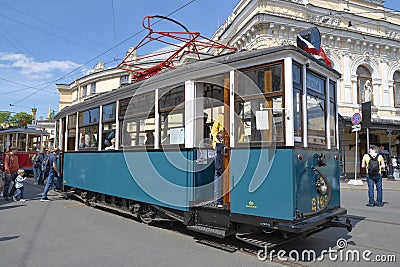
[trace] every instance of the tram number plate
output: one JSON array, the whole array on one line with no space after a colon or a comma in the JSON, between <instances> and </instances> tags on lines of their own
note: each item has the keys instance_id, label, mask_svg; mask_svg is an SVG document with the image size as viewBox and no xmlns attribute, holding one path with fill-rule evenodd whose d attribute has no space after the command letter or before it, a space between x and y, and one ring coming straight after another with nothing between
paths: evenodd
<instances>
[{"instance_id":1,"label":"tram number plate","mask_svg":"<svg viewBox=\"0 0 400 267\"><path fill-rule=\"evenodd\" d=\"M312 205L311 210L313 211L317 211L324 207L325 204L328 200L328 195L324 195L326 196L321 196L312 198L311 203Z\"/></svg>"}]
</instances>

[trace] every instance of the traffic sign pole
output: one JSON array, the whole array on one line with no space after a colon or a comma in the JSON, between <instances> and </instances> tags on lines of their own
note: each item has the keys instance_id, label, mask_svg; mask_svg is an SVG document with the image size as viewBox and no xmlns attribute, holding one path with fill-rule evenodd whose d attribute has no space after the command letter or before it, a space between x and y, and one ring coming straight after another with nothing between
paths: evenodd
<instances>
[{"instance_id":1,"label":"traffic sign pole","mask_svg":"<svg viewBox=\"0 0 400 267\"><path fill-rule=\"evenodd\" d=\"M359 113L354 113L351 119L353 125L352 128L352 132L355 132L356 136L355 141L355 154L354 173L354 179L349 181L348 184L355 185L363 185L363 183L361 180L357 180L357 176L358 158L358 133L361 129L361 125L360 124L362 120L361 114Z\"/></svg>"}]
</instances>

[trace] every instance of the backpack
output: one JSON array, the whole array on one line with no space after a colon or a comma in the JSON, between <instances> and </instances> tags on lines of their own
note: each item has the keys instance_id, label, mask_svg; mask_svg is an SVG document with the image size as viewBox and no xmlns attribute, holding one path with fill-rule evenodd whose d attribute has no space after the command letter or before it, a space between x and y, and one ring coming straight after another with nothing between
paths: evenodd
<instances>
[{"instance_id":1,"label":"backpack","mask_svg":"<svg viewBox=\"0 0 400 267\"><path fill-rule=\"evenodd\" d=\"M379 162L378 159L379 155L375 156L377 157L372 157L369 153L370 160L368 164L368 174L373 176L377 176L378 175L380 170L379 166Z\"/></svg>"},{"instance_id":2,"label":"backpack","mask_svg":"<svg viewBox=\"0 0 400 267\"><path fill-rule=\"evenodd\" d=\"M41 166L42 172L47 173L50 171L50 168L49 155L44 155L44 158L43 158Z\"/></svg>"},{"instance_id":3,"label":"backpack","mask_svg":"<svg viewBox=\"0 0 400 267\"><path fill-rule=\"evenodd\" d=\"M31 161L33 165L34 168L36 168L40 166L40 163L39 154L35 154L31 159Z\"/></svg>"}]
</instances>

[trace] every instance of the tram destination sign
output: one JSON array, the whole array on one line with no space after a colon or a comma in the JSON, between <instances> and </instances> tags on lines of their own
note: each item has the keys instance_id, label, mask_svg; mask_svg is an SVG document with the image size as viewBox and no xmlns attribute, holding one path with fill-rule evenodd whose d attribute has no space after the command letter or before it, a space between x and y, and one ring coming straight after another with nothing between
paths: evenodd
<instances>
[{"instance_id":1,"label":"tram destination sign","mask_svg":"<svg viewBox=\"0 0 400 267\"><path fill-rule=\"evenodd\" d=\"M351 119L351 121L353 125L357 125L361 123L362 119L362 118L360 113L354 113Z\"/></svg>"}]
</instances>

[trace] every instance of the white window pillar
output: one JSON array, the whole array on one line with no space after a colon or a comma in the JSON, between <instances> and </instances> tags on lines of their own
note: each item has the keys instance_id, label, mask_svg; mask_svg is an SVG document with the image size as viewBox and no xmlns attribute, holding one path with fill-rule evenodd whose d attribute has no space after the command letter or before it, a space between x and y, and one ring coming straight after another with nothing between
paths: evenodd
<instances>
[{"instance_id":1,"label":"white window pillar","mask_svg":"<svg viewBox=\"0 0 400 267\"><path fill-rule=\"evenodd\" d=\"M119 149L120 141L120 129L119 114L120 106L120 102L119 99L116 103L116 121L115 144L115 149Z\"/></svg>"},{"instance_id":2,"label":"white window pillar","mask_svg":"<svg viewBox=\"0 0 400 267\"><path fill-rule=\"evenodd\" d=\"M64 145L64 151L67 151L68 147L68 127L69 115L67 115L66 118L65 132Z\"/></svg>"},{"instance_id":3,"label":"white window pillar","mask_svg":"<svg viewBox=\"0 0 400 267\"><path fill-rule=\"evenodd\" d=\"M285 91L284 106L282 112L285 131L286 146L294 146L294 131L293 96L293 63L292 58L284 58L284 75L285 79L284 81Z\"/></svg>"},{"instance_id":4,"label":"white window pillar","mask_svg":"<svg viewBox=\"0 0 400 267\"><path fill-rule=\"evenodd\" d=\"M237 116L235 113L235 93L236 77L235 72L236 71L232 70L230 72L230 103L229 103L231 108L229 109L230 111L230 147L234 147L235 145L236 135L238 132L236 128L235 127L235 116Z\"/></svg>"},{"instance_id":5,"label":"white window pillar","mask_svg":"<svg viewBox=\"0 0 400 267\"><path fill-rule=\"evenodd\" d=\"M195 120L196 108L195 99L196 95L195 90L195 82L191 80L185 82L185 136L185 147L187 148L191 148L195 147L195 141L196 125Z\"/></svg>"},{"instance_id":6,"label":"white window pillar","mask_svg":"<svg viewBox=\"0 0 400 267\"><path fill-rule=\"evenodd\" d=\"M99 130L98 137L99 135L98 140L98 151L101 151L102 147L102 143L103 143L102 141L103 137L102 139L103 125L103 115L102 117L103 111L103 105L100 105L99 112Z\"/></svg>"},{"instance_id":7,"label":"white window pillar","mask_svg":"<svg viewBox=\"0 0 400 267\"><path fill-rule=\"evenodd\" d=\"M79 126L78 128L79 124L78 126L79 122L79 112L76 112L76 126L75 124L76 130L75 145L75 151L79 150L78 149L80 138L79 133Z\"/></svg>"},{"instance_id":8,"label":"white window pillar","mask_svg":"<svg viewBox=\"0 0 400 267\"><path fill-rule=\"evenodd\" d=\"M302 104L303 120L302 124L303 132L303 145L304 147L308 147L308 134L307 115L307 80L306 82L307 76L306 77L307 72L307 68L306 65L302 65L302 85L303 89Z\"/></svg>"},{"instance_id":9,"label":"white window pillar","mask_svg":"<svg viewBox=\"0 0 400 267\"><path fill-rule=\"evenodd\" d=\"M154 147L155 149L159 149L160 145L160 122L159 103L159 89L156 89L155 92L155 106L154 110L155 114L155 123L154 142Z\"/></svg>"}]
</instances>

